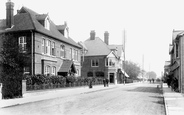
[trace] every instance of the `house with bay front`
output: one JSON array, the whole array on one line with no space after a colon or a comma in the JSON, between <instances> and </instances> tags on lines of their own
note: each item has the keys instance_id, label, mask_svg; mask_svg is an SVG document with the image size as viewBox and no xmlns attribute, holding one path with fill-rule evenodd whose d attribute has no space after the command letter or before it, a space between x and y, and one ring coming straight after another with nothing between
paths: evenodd
<instances>
[{"instance_id":1,"label":"house with bay front","mask_svg":"<svg viewBox=\"0 0 184 115\"><path fill-rule=\"evenodd\" d=\"M95 31L91 31L90 34L90 38L84 41L79 43L83 49L83 54L81 57L82 61L81 59L82 66L81 75L85 77L104 77L109 79L110 83L115 83L113 84L122 83L123 81L123 77L124 73L123 68L123 49L122 45L109 45L109 33L106 31L104 34L104 41L103 41L98 37L96 37L96 35ZM127 75L126 73L126 77L130 77Z\"/></svg>"},{"instance_id":2,"label":"house with bay front","mask_svg":"<svg viewBox=\"0 0 184 115\"><path fill-rule=\"evenodd\" d=\"M0 20L0 33L5 35L10 34L16 39L19 46L21 50L21 53L25 53L27 56L28 65L24 67L24 73L32 75L37 74L44 74L61 75L66 76L69 74L73 74L76 76L81 76L81 46L76 43L69 35L67 23L65 21L64 25L55 25L53 21L51 19L48 14L40 14L28 8L24 7L23 7L19 10L17 10L17 14L15 16L14 13L14 3L9 0L6 4L6 19L4 19Z\"/></svg>"}]
</instances>

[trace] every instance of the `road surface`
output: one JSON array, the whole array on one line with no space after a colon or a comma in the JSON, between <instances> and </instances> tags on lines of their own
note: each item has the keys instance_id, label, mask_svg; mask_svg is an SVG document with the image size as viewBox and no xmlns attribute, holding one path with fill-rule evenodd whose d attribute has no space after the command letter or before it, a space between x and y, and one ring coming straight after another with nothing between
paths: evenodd
<instances>
[{"instance_id":1,"label":"road surface","mask_svg":"<svg viewBox=\"0 0 184 115\"><path fill-rule=\"evenodd\" d=\"M162 95L162 91L158 88L157 89L157 84L143 83L137 83L139 84L125 85L117 85L117 87L109 88L104 87L104 89L102 90L95 91L86 93L82 93L66 97L59 98L47 100L31 103L4 108L0 109L0 114L5 115L165 115L165 111L163 99Z\"/></svg>"}]
</instances>

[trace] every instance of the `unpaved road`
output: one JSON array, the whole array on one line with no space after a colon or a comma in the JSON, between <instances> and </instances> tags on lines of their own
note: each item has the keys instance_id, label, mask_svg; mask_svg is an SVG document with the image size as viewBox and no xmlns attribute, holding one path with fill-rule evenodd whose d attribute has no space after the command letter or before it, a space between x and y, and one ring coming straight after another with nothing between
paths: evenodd
<instances>
[{"instance_id":1,"label":"unpaved road","mask_svg":"<svg viewBox=\"0 0 184 115\"><path fill-rule=\"evenodd\" d=\"M67 97L48 100L37 102L21 105L5 108L3 108L0 112L4 113L3 114L3 115L7 114L20 115L165 115L165 112L162 94L161 89L157 88L157 84L141 83L137 84L127 85L118 85L118 87L110 88L105 88L102 90L92 92L84 93L79 94Z\"/></svg>"}]
</instances>

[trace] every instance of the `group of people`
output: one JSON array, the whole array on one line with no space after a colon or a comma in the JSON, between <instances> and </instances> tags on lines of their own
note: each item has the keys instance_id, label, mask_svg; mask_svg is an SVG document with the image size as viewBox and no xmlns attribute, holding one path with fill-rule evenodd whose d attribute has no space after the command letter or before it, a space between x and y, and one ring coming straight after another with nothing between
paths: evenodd
<instances>
[{"instance_id":1,"label":"group of people","mask_svg":"<svg viewBox=\"0 0 184 115\"><path fill-rule=\"evenodd\" d=\"M106 77L105 79L104 77L103 81L104 87L108 86L107 87L109 86L109 81Z\"/></svg>"},{"instance_id":2,"label":"group of people","mask_svg":"<svg viewBox=\"0 0 184 115\"><path fill-rule=\"evenodd\" d=\"M152 80L153 84L155 80L152 78L153 79L149 79L150 83L151 83Z\"/></svg>"}]
</instances>

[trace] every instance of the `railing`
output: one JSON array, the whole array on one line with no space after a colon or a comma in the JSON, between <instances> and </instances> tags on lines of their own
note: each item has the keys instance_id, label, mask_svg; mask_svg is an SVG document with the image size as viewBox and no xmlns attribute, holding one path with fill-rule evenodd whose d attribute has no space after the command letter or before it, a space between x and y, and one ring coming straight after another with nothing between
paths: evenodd
<instances>
[{"instance_id":1,"label":"railing","mask_svg":"<svg viewBox=\"0 0 184 115\"><path fill-rule=\"evenodd\" d=\"M87 82L83 83L85 82L75 82L75 83L61 84L47 84L35 85L37 84L33 85L27 85L26 87L26 91L40 90L51 89L63 88L74 87L78 87L87 86L90 84ZM91 84L96 85L100 85L104 83L102 82L94 82Z\"/></svg>"}]
</instances>

